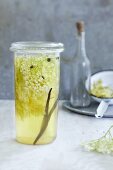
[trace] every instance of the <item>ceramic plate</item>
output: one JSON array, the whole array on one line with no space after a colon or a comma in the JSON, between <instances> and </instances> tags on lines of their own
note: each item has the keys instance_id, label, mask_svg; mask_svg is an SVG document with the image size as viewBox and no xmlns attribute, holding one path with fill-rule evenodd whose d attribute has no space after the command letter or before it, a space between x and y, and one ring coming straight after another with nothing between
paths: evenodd
<instances>
[{"instance_id":1,"label":"ceramic plate","mask_svg":"<svg viewBox=\"0 0 113 170\"><path fill-rule=\"evenodd\" d=\"M96 102L92 102L90 106L83 108L79 108L81 107L76 108L72 107L69 101L65 101L63 104L63 107L71 111L76 113L77 114L85 115L90 116L96 117L95 116L96 110L98 106L98 103ZM106 118L113 118L113 104L111 107L110 105L107 111L103 117Z\"/></svg>"}]
</instances>

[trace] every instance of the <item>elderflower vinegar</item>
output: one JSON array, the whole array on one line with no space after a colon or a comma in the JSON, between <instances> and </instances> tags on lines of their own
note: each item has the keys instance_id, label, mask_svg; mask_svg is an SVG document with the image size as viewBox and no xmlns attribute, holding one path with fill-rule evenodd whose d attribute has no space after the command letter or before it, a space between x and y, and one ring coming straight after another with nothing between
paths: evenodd
<instances>
[{"instance_id":1,"label":"elderflower vinegar","mask_svg":"<svg viewBox=\"0 0 113 170\"><path fill-rule=\"evenodd\" d=\"M21 143L28 144L44 144L52 142L56 137L57 125L58 97L59 89L60 61L59 54L63 49L63 44L56 44L48 43L50 44L44 43L38 43L38 42L31 45L30 43L19 43L13 44L11 49L14 51L16 45L15 60L14 58L15 74L15 101L16 123L16 140Z\"/></svg>"}]
</instances>

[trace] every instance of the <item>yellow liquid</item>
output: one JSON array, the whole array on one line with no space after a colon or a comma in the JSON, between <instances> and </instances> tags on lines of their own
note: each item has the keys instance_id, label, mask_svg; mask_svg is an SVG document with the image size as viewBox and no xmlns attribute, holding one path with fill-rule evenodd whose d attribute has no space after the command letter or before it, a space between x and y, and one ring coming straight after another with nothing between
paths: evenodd
<instances>
[{"instance_id":1,"label":"yellow liquid","mask_svg":"<svg viewBox=\"0 0 113 170\"><path fill-rule=\"evenodd\" d=\"M34 144L34 140L36 144L43 144L50 143L56 137L57 121L57 103L55 106L55 103L58 97L59 87L59 58L51 55L43 55L39 54L38 56L28 56L16 55L15 58L15 97L16 119L16 137L17 141L22 143L29 144ZM35 141L36 138L39 134L42 129L41 136L37 139L39 140ZM49 106L47 110L47 100L49 97ZM50 117L49 119L49 115L50 113L52 108L54 108Z\"/></svg>"}]
</instances>

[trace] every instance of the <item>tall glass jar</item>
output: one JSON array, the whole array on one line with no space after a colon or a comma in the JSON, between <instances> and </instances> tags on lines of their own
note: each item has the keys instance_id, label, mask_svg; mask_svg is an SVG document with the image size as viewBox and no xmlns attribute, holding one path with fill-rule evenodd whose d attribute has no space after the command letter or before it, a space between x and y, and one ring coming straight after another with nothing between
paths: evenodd
<instances>
[{"instance_id":1,"label":"tall glass jar","mask_svg":"<svg viewBox=\"0 0 113 170\"><path fill-rule=\"evenodd\" d=\"M56 138L57 124L58 97L59 89L60 64L60 54L63 50L63 44L59 43L39 42L17 42L12 44L10 50L14 52L15 80L15 100L16 122L16 140L21 143L28 144L44 144L52 142Z\"/></svg>"}]
</instances>

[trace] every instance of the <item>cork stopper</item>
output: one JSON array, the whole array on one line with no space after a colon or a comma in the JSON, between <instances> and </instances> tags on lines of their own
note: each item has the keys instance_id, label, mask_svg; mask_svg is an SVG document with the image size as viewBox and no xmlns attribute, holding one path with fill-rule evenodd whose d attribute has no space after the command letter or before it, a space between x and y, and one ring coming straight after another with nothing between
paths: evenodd
<instances>
[{"instance_id":1,"label":"cork stopper","mask_svg":"<svg viewBox=\"0 0 113 170\"><path fill-rule=\"evenodd\" d=\"M84 31L84 22L82 21L78 21L77 23L76 21L76 26L78 34L80 35L82 31L83 33Z\"/></svg>"}]
</instances>

